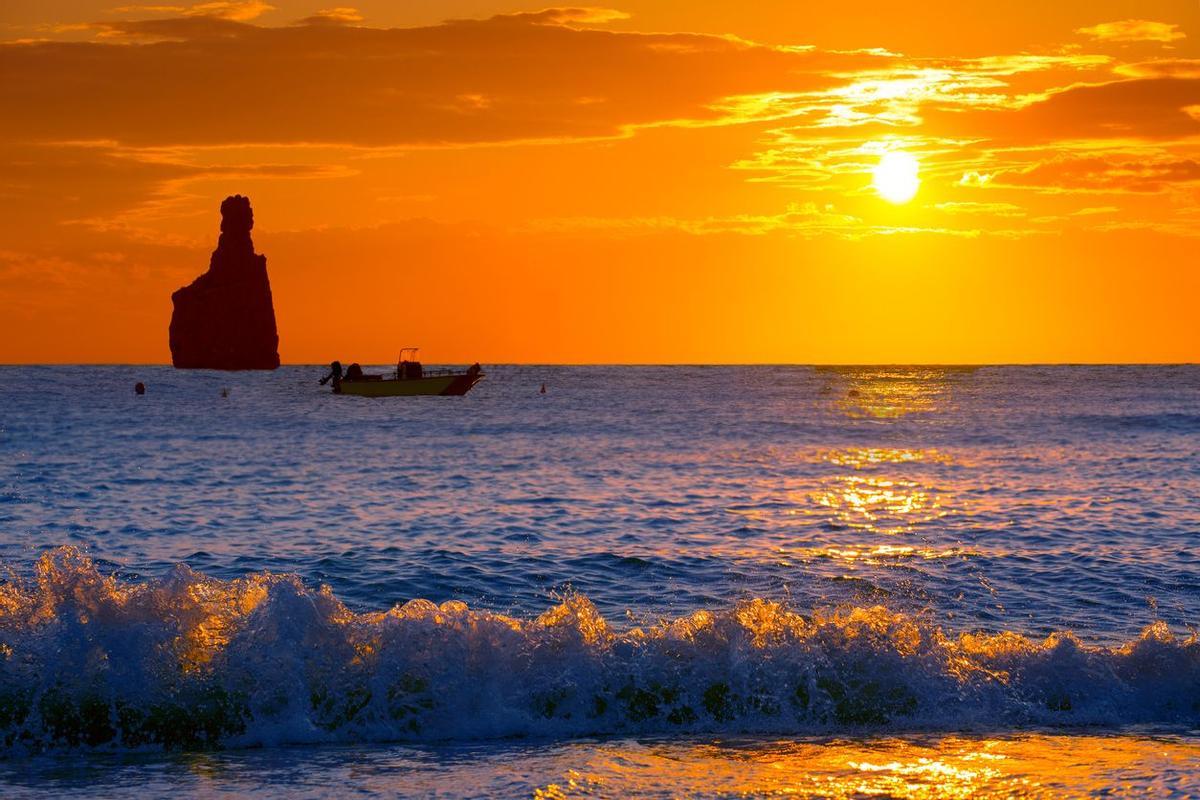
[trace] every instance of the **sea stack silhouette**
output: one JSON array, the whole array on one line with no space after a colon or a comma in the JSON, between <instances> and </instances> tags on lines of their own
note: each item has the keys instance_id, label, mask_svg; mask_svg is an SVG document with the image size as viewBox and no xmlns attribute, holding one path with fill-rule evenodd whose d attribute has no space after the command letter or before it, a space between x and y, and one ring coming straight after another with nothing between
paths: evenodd
<instances>
[{"instance_id":1,"label":"sea stack silhouette","mask_svg":"<svg viewBox=\"0 0 1200 800\"><path fill-rule=\"evenodd\" d=\"M248 196L234 195L223 200L220 209L222 217L218 246L212 254L208 270L189 285L174 292L172 298L174 308L169 330L169 343L175 368L235 370L272 369L279 367L278 338L265 256L255 253L250 233L253 226L253 214Z\"/></svg>"}]
</instances>

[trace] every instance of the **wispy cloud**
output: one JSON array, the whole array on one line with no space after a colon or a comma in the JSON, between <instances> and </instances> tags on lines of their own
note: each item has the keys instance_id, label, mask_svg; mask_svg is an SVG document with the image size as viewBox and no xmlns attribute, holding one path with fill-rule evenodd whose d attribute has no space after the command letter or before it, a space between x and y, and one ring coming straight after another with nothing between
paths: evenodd
<instances>
[{"instance_id":1,"label":"wispy cloud","mask_svg":"<svg viewBox=\"0 0 1200 800\"><path fill-rule=\"evenodd\" d=\"M928 235L967 238L992 235L1008 238L1045 233L1042 229L990 228L977 225L965 226L918 224L901 225L877 222L837 210L834 206L809 203L792 203L785 211L774 214L745 214L696 218L662 217L603 218L589 217L552 218L534 221L527 226L530 230L542 232L598 231L625 236L645 235L666 231L680 232L697 236L712 236L733 234L747 236L781 235L799 238L830 237L853 240L869 237L905 235ZM979 204L1002 208L1006 204ZM1020 210L1013 206L1018 211L1007 216L1020 216Z\"/></svg>"},{"instance_id":2,"label":"wispy cloud","mask_svg":"<svg viewBox=\"0 0 1200 800\"><path fill-rule=\"evenodd\" d=\"M298 20L296 24L305 25L348 25L361 22L365 19L356 7L334 7L319 10L312 15Z\"/></svg>"},{"instance_id":3,"label":"wispy cloud","mask_svg":"<svg viewBox=\"0 0 1200 800\"><path fill-rule=\"evenodd\" d=\"M1137 42L1150 42L1169 43L1185 38L1186 34L1180 30L1177 24L1138 19L1127 19L1118 21L1104 22L1093 26L1076 29L1077 33L1099 41L1124 43Z\"/></svg>"},{"instance_id":4,"label":"wispy cloud","mask_svg":"<svg viewBox=\"0 0 1200 800\"><path fill-rule=\"evenodd\" d=\"M495 15L492 21L507 21L547 25L567 26L575 24L582 25L591 25L602 24L631 18L628 13L614 9L602 7L564 7L560 8L548 8L534 12L523 12Z\"/></svg>"},{"instance_id":5,"label":"wispy cloud","mask_svg":"<svg viewBox=\"0 0 1200 800\"><path fill-rule=\"evenodd\" d=\"M958 215L964 214L1009 217L1019 217L1026 216L1025 210L1015 204L1004 202L951 201L934 204L934 209L947 214Z\"/></svg>"},{"instance_id":6,"label":"wispy cloud","mask_svg":"<svg viewBox=\"0 0 1200 800\"><path fill-rule=\"evenodd\" d=\"M275 7L261 0L208 0L210 1L186 5L128 5L111 9L112 13L129 14L175 14L185 16L201 16L243 22L255 19L270 11L275 10Z\"/></svg>"},{"instance_id":7,"label":"wispy cloud","mask_svg":"<svg viewBox=\"0 0 1200 800\"><path fill-rule=\"evenodd\" d=\"M825 234L859 236L864 233L863 221L854 216L839 212L831 206L819 206L815 203L791 204L786 211L776 214L757 215L751 214L697 218L655 217L612 218L580 217L543 219L532 222L529 227L534 230L552 231L599 230L630 235L643 234L666 230L680 231L697 235L710 235L732 233L751 235L785 232L810 236Z\"/></svg>"},{"instance_id":8,"label":"wispy cloud","mask_svg":"<svg viewBox=\"0 0 1200 800\"><path fill-rule=\"evenodd\" d=\"M552 223L624 233L667 229L698 234L718 233L857 236L927 231L963 236L1002 229L1008 236L1058 220L1085 221L1058 195L1158 195L1187 207L1200 156L1182 143L1200 136L1200 60L1185 58L1134 61L1074 48L976 57L914 57L879 49L836 51L801 45L766 45L732 36L594 29L626 15L606 8L566 7L410 28L367 28L358 9L347 6L327 7L293 24L270 28L244 21L270 8L266 3L229 1L175 6L126 6L116 11L173 15L102 23L110 39L160 43L150 48L96 41L0 47L0 69L10 79L0 84L0 148L20 142L104 141L111 150L100 158L77 157L81 171L128 179L143 195L139 202L120 194L126 220L181 213L198 181L346 176L347 172L288 167L287 148L328 149L331 164L396 159L418 150L545 146L622 141L716 129L742 143L713 167L734 169L738 182L785 187L802 201L780 214L644 214L611 220L583 215ZM924 196L913 206L933 220L884 220L872 210L871 172L884 152L902 148L919 158ZM220 154L193 162L188 153L255 146L263 151L254 163L219 168ZM121 216L115 211L78 208L64 218L102 225ZM1109 23L1095 37L1144 36L1154 27Z\"/></svg>"},{"instance_id":9,"label":"wispy cloud","mask_svg":"<svg viewBox=\"0 0 1200 800\"><path fill-rule=\"evenodd\" d=\"M0 83L0 139L112 139L140 145L307 142L381 146L441 146L538 140L568 141L621 136L640 126L740 123L747 119L721 108L722 99L737 95L811 92L847 82L832 70L849 73L886 60L875 53L837 53L759 45L726 37L697 34L603 32L561 23L599 18L592 10L550 9L536 14L450 23L420 28L383 29L323 24L267 28L209 14L103 23L110 38L161 42L152 49L80 42L0 47L0 66L7 79Z\"/></svg>"},{"instance_id":10,"label":"wispy cloud","mask_svg":"<svg viewBox=\"0 0 1200 800\"><path fill-rule=\"evenodd\" d=\"M1143 78L1163 78L1200 79L1200 59L1177 58L1179 59L1165 59L1118 65L1115 69L1116 74L1132 77Z\"/></svg>"},{"instance_id":11,"label":"wispy cloud","mask_svg":"<svg viewBox=\"0 0 1200 800\"><path fill-rule=\"evenodd\" d=\"M1192 184L1200 182L1200 161L1173 157L1148 158L1144 156L1136 160L1115 156L1095 156L1083 158L1066 157L1046 162L1018 172L1002 174L997 177L996 184L1036 187L1050 191L1136 193L1158 193L1180 184Z\"/></svg>"}]
</instances>

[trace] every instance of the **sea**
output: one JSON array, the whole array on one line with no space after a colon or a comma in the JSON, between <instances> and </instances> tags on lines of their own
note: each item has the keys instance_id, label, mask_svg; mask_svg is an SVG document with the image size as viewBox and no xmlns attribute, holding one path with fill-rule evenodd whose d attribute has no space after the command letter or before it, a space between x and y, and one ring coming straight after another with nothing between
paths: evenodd
<instances>
[{"instance_id":1,"label":"sea","mask_svg":"<svg viewBox=\"0 0 1200 800\"><path fill-rule=\"evenodd\" d=\"M1200 797L1200 366L549 366L483 365L487 378L465 397L367 398L331 395L318 365L251 374L176 370L160 366L17 366L0 368L0 796L7 797L706 797Z\"/></svg>"}]
</instances>

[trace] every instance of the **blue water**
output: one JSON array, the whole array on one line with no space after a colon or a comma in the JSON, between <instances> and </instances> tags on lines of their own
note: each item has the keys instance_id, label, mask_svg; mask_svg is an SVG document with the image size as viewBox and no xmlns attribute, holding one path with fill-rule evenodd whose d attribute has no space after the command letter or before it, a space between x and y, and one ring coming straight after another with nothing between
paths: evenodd
<instances>
[{"instance_id":1,"label":"blue water","mask_svg":"<svg viewBox=\"0 0 1200 800\"><path fill-rule=\"evenodd\" d=\"M467 397L378 400L333 396L315 384L320 368L287 367L268 375L179 372L159 367L16 367L0 369L0 557L10 575L0 594L0 730L12 757L83 748L107 751L303 743L470 742L521 735L557 743L583 736L836 735L847 731L988 730L1010 734L1038 727L1166 725L1176 734L1200 726L1200 646L1190 634L1200 622L1200 368L1191 366L914 368L498 366Z\"/></svg>"}]
</instances>

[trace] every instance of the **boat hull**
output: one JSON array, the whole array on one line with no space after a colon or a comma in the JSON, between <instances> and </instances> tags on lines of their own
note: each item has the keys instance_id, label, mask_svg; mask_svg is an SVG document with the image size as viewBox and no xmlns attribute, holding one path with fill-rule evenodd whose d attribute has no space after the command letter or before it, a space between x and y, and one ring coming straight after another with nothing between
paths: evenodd
<instances>
[{"instance_id":1,"label":"boat hull","mask_svg":"<svg viewBox=\"0 0 1200 800\"><path fill-rule=\"evenodd\" d=\"M405 379L398 379L342 381L335 393L346 395L369 397L429 396L456 396L466 394L484 376L480 375L459 374Z\"/></svg>"}]
</instances>

